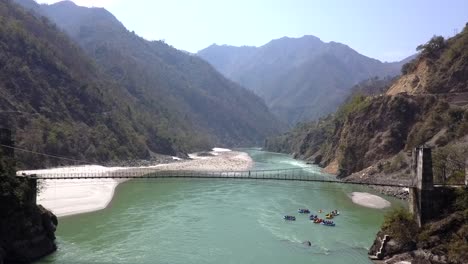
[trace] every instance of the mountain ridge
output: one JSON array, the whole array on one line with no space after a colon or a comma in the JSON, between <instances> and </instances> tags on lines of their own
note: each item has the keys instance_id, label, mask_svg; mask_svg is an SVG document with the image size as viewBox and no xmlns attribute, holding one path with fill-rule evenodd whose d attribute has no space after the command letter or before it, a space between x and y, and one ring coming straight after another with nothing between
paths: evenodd
<instances>
[{"instance_id":1,"label":"mountain ridge","mask_svg":"<svg viewBox=\"0 0 468 264\"><path fill-rule=\"evenodd\" d=\"M246 49L250 48L251 49L257 49L268 45L273 42L289 40L299 40L312 39L320 41L324 44L328 44L340 46L343 46L350 49L359 54L370 59L377 61L384 64L390 64L397 63L399 64L403 62L405 63L410 61L415 58L416 58L417 54L410 55L400 60L388 61L383 61L363 54L358 51L353 49L348 45L344 43L336 41L323 41L318 37L314 35L309 35L307 34L300 37L295 37L285 36L273 39L266 43L258 46L254 45L240 45L223 44L213 43L207 47L200 50L195 53L196 54L204 50L212 48L221 48Z\"/></svg>"},{"instance_id":2,"label":"mountain ridge","mask_svg":"<svg viewBox=\"0 0 468 264\"><path fill-rule=\"evenodd\" d=\"M355 84L365 79L376 76L382 77L398 75L403 62L384 63L361 54L344 44L336 42L323 42L318 37L311 35L306 35L300 38L293 38L285 37L273 40L259 47L244 46L239 47L224 45L212 45L196 53L206 60L227 77L250 89L264 99L272 111L284 121L292 125L301 121L313 120L334 111L349 93L349 89Z\"/></svg>"}]
</instances>

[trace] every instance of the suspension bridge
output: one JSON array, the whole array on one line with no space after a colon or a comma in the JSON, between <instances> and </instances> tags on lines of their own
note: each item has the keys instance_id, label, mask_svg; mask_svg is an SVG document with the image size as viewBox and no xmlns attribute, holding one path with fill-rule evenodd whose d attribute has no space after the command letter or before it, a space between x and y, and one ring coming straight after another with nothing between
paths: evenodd
<instances>
[{"instance_id":1,"label":"suspension bridge","mask_svg":"<svg viewBox=\"0 0 468 264\"><path fill-rule=\"evenodd\" d=\"M420 226L438 214L443 207L447 191L446 187L468 186L468 162L465 163L465 178L463 183L455 184L447 184L443 181L438 183L434 181L431 149L423 146L414 149L412 153L411 172L407 180L398 180L394 182L383 182L377 179L355 180L351 181L341 180L334 176L323 174L312 167L288 168L273 170L220 171L176 170L162 170L156 167L123 168L111 170L107 168L75 171L66 173L56 170L39 171L35 173L19 172L16 176L27 181L31 191L28 195L29 203L36 203L37 182L43 180L78 180L101 179L164 179L173 178L181 179L188 178L211 179L231 179L292 181L311 182L379 186L409 188L409 207ZM15 148L9 131L0 130L0 146L4 155L14 161L14 150L27 151L34 154L43 155L53 158L62 158L56 156ZM78 162L87 163L82 161Z\"/></svg>"},{"instance_id":2,"label":"suspension bridge","mask_svg":"<svg viewBox=\"0 0 468 264\"><path fill-rule=\"evenodd\" d=\"M179 170L163 170L159 169L155 166L149 167L131 167L116 169L111 169L103 167L100 169L93 168L84 170L63 172L63 170L47 170L29 173L25 172L20 172L16 175L25 179L40 180L73 180L96 179L154 179L177 178L230 179L272 180L291 181L314 182L343 184L383 186L386 187L403 187L410 188L417 187L418 181L416 176L418 168L417 163L418 156L423 154L414 152L413 155L411 176L404 179L398 179L391 181L384 181L376 177L373 180L368 178L360 180L341 180L334 176L321 173L314 167L299 167L270 170L221 171ZM69 163L82 164L94 164L84 160L78 160L29 150L15 147L11 135L11 131L7 129L0 129L0 147L5 156L9 156L14 160L14 151L28 152L29 154L40 155L46 158L60 159ZM431 156L430 161L425 166L433 169ZM439 182L435 185L445 185L445 181ZM462 185L467 183L459 183ZM443 171L445 174L445 167Z\"/></svg>"},{"instance_id":3,"label":"suspension bridge","mask_svg":"<svg viewBox=\"0 0 468 264\"><path fill-rule=\"evenodd\" d=\"M235 179L258 180L296 181L309 182L333 183L342 184L367 185L394 187L411 187L415 186L414 181L404 181L400 180L392 182L371 181L367 180L357 181L347 181L341 180L334 176L321 173L315 168L311 166L307 167L301 167L287 168L272 170L219 171L181 170L160 170L157 166L147 167L131 167L116 169L112 169L103 167L86 169L84 166L76 171L66 171L58 169L33 171L29 172L18 172L16 176L36 181L39 180L75 180L98 179L159 179L176 178L180 179L187 178L214 179ZM62 157L46 153L42 153L16 147L11 137L11 132L6 129L0 129L0 147L3 153L14 159L14 151L28 152L29 154L45 156L44 158L60 159L68 163L83 164L94 164L84 160L77 160L66 157Z\"/></svg>"},{"instance_id":4,"label":"suspension bridge","mask_svg":"<svg viewBox=\"0 0 468 264\"><path fill-rule=\"evenodd\" d=\"M391 183L373 182L368 180L364 181L344 181L339 179L334 176L325 174L318 172L316 168L310 167L294 168L290 168L271 170L257 170L235 171L201 171L195 170L191 171L181 170L159 170L150 167L148 168L128 168L110 171L91 169L89 171L69 172L64 173L60 172L50 172L29 174L20 172L16 176L39 180L74 180L97 179L164 179L173 178L177 179L189 178L212 179L234 179L257 180L295 181L345 184L382 186L393 187L413 187L412 183L408 181Z\"/></svg>"}]
</instances>

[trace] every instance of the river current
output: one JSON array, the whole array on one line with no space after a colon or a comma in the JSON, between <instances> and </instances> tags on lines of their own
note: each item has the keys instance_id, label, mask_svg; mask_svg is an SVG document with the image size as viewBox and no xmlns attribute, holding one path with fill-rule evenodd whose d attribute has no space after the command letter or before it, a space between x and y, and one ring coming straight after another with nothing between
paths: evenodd
<instances>
[{"instance_id":1,"label":"river current","mask_svg":"<svg viewBox=\"0 0 468 264\"><path fill-rule=\"evenodd\" d=\"M38 263L160 263L177 264L198 263L202 264L235 263L275 264L296 263L371 263L367 257L367 252L383 220L384 210L366 208L352 203L349 194L354 191L372 192L364 187L337 184L279 181L208 179L164 179L158 180L134 180L119 185L111 205L106 209L92 213L60 218L57 233L58 251ZM253 170L305 167L311 167L286 155L266 152L255 149L244 149L255 162ZM297 208L309 208L315 215L320 208L326 212L336 209L342 213L334 219L336 227L329 227L312 223L307 216L298 214ZM282 219L285 214L295 215L298 220L289 222ZM401 201L385 197L394 206L402 205ZM311 246L302 245L302 241L311 241ZM309 169L320 171L317 166Z\"/></svg>"}]
</instances>

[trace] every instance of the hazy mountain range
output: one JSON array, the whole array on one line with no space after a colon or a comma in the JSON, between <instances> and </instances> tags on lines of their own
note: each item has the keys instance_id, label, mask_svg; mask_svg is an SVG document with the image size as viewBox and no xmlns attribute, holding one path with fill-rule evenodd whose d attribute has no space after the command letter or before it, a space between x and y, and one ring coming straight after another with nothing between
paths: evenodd
<instances>
[{"instance_id":1,"label":"hazy mountain range","mask_svg":"<svg viewBox=\"0 0 468 264\"><path fill-rule=\"evenodd\" d=\"M286 37L274 40L260 47L241 47L213 45L198 52L198 55L206 60L227 77L250 89L264 99L271 110L287 123L292 124L302 121L314 119L334 111L337 107L348 95L352 86L365 79L376 76L381 77L398 75L404 62L384 63L360 54L344 44L333 42L326 43L314 36L304 36L300 38L290 38Z\"/></svg>"}]
</instances>

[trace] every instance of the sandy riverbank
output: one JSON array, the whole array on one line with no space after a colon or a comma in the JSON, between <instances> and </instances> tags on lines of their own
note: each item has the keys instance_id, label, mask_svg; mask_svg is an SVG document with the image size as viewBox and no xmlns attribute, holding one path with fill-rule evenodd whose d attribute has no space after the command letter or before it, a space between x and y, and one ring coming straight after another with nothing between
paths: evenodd
<instances>
[{"instance_id":1,"label":"sandy riverbank","mask_svg":"<svg viewBox=\"0 0 468 264\"><path fill-rule=\"evenodd\" d=\"M354 192L352 193L351 194L351 198L354 203L363 206L376 209L383 209L391 206L390 202L376 195L370 194L371 193L358 192Z\"/></svg>"},{"instance_id":2,"label":"sandy riverbank","mask_svg":"<svg viewBox=\"0 0 468 264\"><path fill-rule=\"evenodd\" d=\"M48 180L42 181L40 193L37 198L38 204L42 204L46 208L50 210L59 217L95 211L106 208L112 199L116 186L125 180L103 179L88 179L84 180ZM106 167L94 165L86 166L57 168L52 169L29 171L22 171L18 173L50 175L90 173L104 175L109 172L118 171L132 170L144 168L150 170L156 171L161 170L182 170L215 171L240 171L247 170L253 165L253 161L247 153L232 151L225 149L216 148L211 152L213 156L198 157L195 153L190 155L193 160L185 160L171 163L145 167Z\"/></svg>"}]
</instances>

